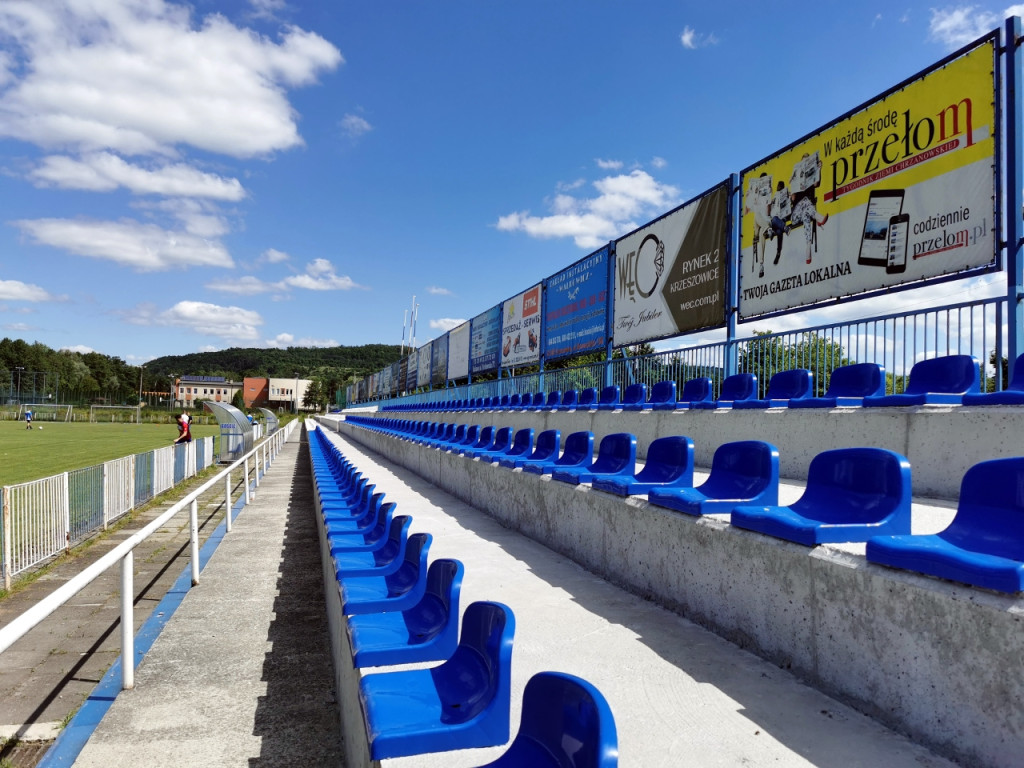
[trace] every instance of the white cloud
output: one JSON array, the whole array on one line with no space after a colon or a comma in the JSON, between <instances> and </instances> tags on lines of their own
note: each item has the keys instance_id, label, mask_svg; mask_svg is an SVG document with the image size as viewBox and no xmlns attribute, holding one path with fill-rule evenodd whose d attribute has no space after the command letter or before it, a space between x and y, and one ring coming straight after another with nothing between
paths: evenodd
<instances>
[{"instance_id":1,"label":"white cloud","mask_svg":"<svg viewBox=\"0 0 1024 768\"><path fill-rule=\"evenodd\" d=\"M596 157L595 162L598 167L604 170L620 170L623 166L623 162L616 160L609 160L597 158Z\"/></svg>"},{"instance_id":2,"label":"white cloud","mask_svg":"<svg viewBox=\"0 0 1024 768\"><path fill-rule=\"evenodd\" d=\"M197 237L211 239L227 234L231 228L226 217L221 214L216 204L205 200L182 198L174 198L155 202L135 202L134 207L143 210L158 211L166 213L179 221L186 232Z\"/></svg>"},{"instance_id":3,"label":"white cloud","mask_svg":"<svg viewBox=\"0 0 1024 768\"><path fill-rule=\"evenodd\" d=\"M307 265L305 274L290 276L281 281L280 285L317 291L338 290L348 290L361 287L347 276L338 276L335 272L334 266L326 259L316 259Z\"/></svg>"},{"instance_id":4,"label":"white cloud","mask_svg":"<svg viewBox=\"0 0 1024 768\"><path fill-rule=\"evenodd\" d=\"M183 163L160 165L151 169L128 163L121 158L109 152L88 153L80 159L63 156L48 156L29 175L39 186L53 186L66 189L77 189L95 191L112 191L122 186L136 194L153 194L167 196L211 198L226 201L239 201L247 194L239 181L203 172Z\"/></svg>"},{"instance_id":5,"label":"white cloud","mask_svg":"<svg viewBox=\"0 0 1024 768\"><path fill-rule=\"evenodd\" d=\"M664 212L678 202L679 190L672 186L660 183L644 171L635 170L630 173L606 177L597 181L593 185L599 194L595 198L581 199L564 194L557 195L549 204L552 212L549 216L534 216L527 211L515 212L499 218L497 228L503 231L520 231L537 238L573 237L576 244L583 248L596 248L613 238L635 228L635 218Z\"/></svg>"},{"instance_id":6,"label":"white cloud","mask_svg":"<svg viewBox=\"0 0 1024 768\"><path fill-rule=\"evenodd\" d=\"M297 339L292 334L286 333L280 333L272 339L265 340L265 346L272 348L303 347L332 347L339 346L339 342L333 339L319 339L307 337L301 337Z\"/></svg>"},{"instance_id":7,"label":"white cloud","mask_svg":"<svg viewBox=\"0 0 1024 768\"><path fill-rule=\"evenodd\" d=\"M35 330L35 327L24 323L11 323L3 325L3 330L14 332L26 332Z\"/></svg>"},{"instance_id":8,"label":"white cloud","mask_svg":"<svg viewBox=\"0 0 1024 768\"><path fill-rule=\"evenodd\" d=\"M651 166L657 169L661 169L667 166L667 162L663 157L655 156L651 161Z\"/></svg>"},{"instance_id":9,"label":"white cloud","mask_svg":"<svg viewBox=\"0 0 1024 768\"><path fill-rule=\"evenodd\" d=\"M717 44L719 39L712 33L705 35L699 33L689 26L686 26L680 36L680 41L684 48L692 50Z\"/></svg>"},{"instance_id":10,"label":"white cloud","mask_svg":"<svg viewBox=\"0 0 1024 768\"><path fill-rule=\"evenodd\" d=\"M83 345L73 345L75 346L61 347L58 351L82 354L86 354L96 352L93 348Z\"/></svg>"},{"instance_id":11,"label":"white cloud","mask_svg":"<svg viewBox=\"0 0 1024 768\"><path fill-rule=\"evenodd\" d=\"M1000 25L1004 18L1024 14L1024 3L1008 6L1001 14L971 5L958 6L942 9L933 9L929 29L930 36L951 50L964 46Z\"/></svg>"},{"instance_id":12,"label":"white cloud","mask_svg":"<svg viewBox=\"0 0 1024 768\"><path fill-rule=\"evenodd\" d=\"M443 318L429 320L429 327L432 329L447 332L461 325L467 321L465 319Z\"/></svg>"},{"instance_id":13,"label":"white cloud","mask_svg":"<svg viewBox=\"0 0 1024 768\"><path fill-rule=\"evenodd\" d=\"M256 295L279 290L280 286L275 283L266 282L252 276L244 276L240 278L231 278L207 282L204 287L209 290L242 295Z\"/></svg>"},{"instance_id":14,"label":"white cloud","mask_svg":"<svg viewBox=\"0 0 1024 768\"><path fill-rule=\"evenodd\" d=\"M45 289L33 284L29 284L15 280L0 280L0 300L42 302L53 301L57 298L49 294Z\"/></svg>"},{"instance_id":15,"label":"white cloud","mask_svg":"<svg viewBox=\"0 0 1024 768\"><path fill-rule=\"evenodd\" d=\"M157 312L152 305L140 305L124 315L127 321L137 325L167 326L183 328L198 334L209 335L236 341L253 341L259 338L258 328L264 321L258 312L235 306L221 306L204 302L190 301L181 301L165 311Z\"/></svg>"},{"instance_id":16,"label":"white cloud","mask_svg":"<svg viewBox=\"0 0 1024 768\"><path fill-rule=\"evenodd\" d=\"M371 131L372 127L369 122L359 116L351 114L346 114L339 124L345 134L352 138L357 138Z\"/></svg>"},{"instance_id":17,"label":"white cloud","mask_svg":"<svg viewBox=\"0 0 1024 768\"><path fill-rule=\"evenodd\" d=\"M427 290L429 294L436 295L450 296L455 295L449 289L437 286L429 286Z\"/></svg>"},{"instance_id":18,"label":"white cloud","mask_svg":"<svg viewBox=\"0 0 1024 768\"><path fill-rule=\"evenodd\" d=\"M60 248L76 255L108 260L143 271L156 271L194 266L234 267L230 254L221 243L181 231L166 230L154 225L126 219L116 222L79 219L37 219L14 221L15 225L39 244Z\"/></svg>"},{"instance_id":19,"label":"white cloud","mask_svg":"<svg viewBox=\"0 0 1024 768\"><path fill-rule=\"evenodd\" d=\"M272 248L267 248L261 255L259 260L268 263L279 263L289 260L290 256L286 253Z\"/></svg>"},{"instance_id":20,"label":"white cloud","mask_svg":"<svg viewBox=\"0 0 1024 768\"><path fill-rule=\"evenodd\" d=\"M248 0L253 8L253 14L255 18L276 19L276 13L283 10L287 7L284 0Z\"/></svg>"},{"instance_id":21,"label":"white cloud","mask_svg":"<svg viewBox=\"0 0 1024 768\"><path fill-rule=\"evenodd\" d=\"M85 151L112 150L122 154L173 154L183 145L241 158L261 155L301 145L294 113L284 89L312 84L320 74L337 68L343 60L339 51L323 37L292 26L284 26L277 42L238 27L219 14L211 14L194 24L188 6L157 0L109 0L105 2L0 3L0 35L8 62L5 69L8 86L0 94L0 134L43 146Z\"/></svg>"}]
</instances>

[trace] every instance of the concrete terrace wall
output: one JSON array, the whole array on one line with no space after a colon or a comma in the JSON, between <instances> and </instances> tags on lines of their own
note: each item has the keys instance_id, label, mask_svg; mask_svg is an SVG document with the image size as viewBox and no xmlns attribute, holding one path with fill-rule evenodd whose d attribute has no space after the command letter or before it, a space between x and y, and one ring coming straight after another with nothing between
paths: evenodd
<instances>
[{"instance_id":1,"label":"concrete terrace wall","mask_svg":"<svg viewBox=\"0 0 1024 768\"><path fill-rule=\"evenodd\" d=\"M938 751L972 765L1017 766L1024 751L1024 716L1018 703L1024 699L1024 600L869 564L858 547L804 547L730 527L725 516L693 518L647 503L642 497L623 498L419 446L341 422L335 427L345 435L609 580L705 626ZM687 434L696 441L700 465L708 466L714 447L723 442L755 436L780 446L785 474L798 477L814 453L832 446L866 444L887 446L911 456L916 493L921 473L928 493L949 496L968 465L1007 452L1000 437L1012 433L1022 414L989 408L967 414L953 408L915 411L720 413L560 414L499 413L431 415L432 420L470 421L533 428L593 429L598 435L629 430L644 447L659 434ZM966 445L975 447L970 459L959 459Z\"/></svg>"}]
</instances>

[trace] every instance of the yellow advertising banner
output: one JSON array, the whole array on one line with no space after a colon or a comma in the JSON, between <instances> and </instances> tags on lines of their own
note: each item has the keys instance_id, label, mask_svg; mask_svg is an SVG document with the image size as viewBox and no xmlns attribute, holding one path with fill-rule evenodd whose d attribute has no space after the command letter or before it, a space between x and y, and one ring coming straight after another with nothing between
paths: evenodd
<instances>
[{"instance_id":1,"label":"yellow advertising banner","mask_svg":"<svg viewBox=\"0 0 1024 768\"><path fill-rule=\"evenodd\" d=\"M994 40L988 40L749 169L742 176L740 283L740 317L750 317L994 264L996 243L994 207L996 142Z\"/></svg>"}]
</instances>

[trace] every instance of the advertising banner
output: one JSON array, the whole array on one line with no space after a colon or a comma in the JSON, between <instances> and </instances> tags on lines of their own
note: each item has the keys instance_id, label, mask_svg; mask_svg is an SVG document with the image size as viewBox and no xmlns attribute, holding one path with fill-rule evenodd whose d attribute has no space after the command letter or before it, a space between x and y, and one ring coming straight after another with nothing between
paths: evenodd
<instances>
[{"instance_id":1,"label":"advertising banner","mask_svg":"<svg viewBox=\"0 0 1024 768\"><path fill-rule=\"evenodd\" d=\"M449 332L448 359L448 378L453 380L467 377L469 373L470 345L470 323L466 322Z\"/></svg>"},{"instance_id":2,"label":"advertising banner","mask_svg":"<svg viewBox=\"0 0 1024 768\"><path fill-rule=\"evenodd\" d=\"M433 387L442 387L446 384L448 363L448 345L449 341L448 334L445 334L432 342L431 382Z\"/></svg>"},{"instance_id":3,"label":"advertising banner","mask_svg":"<svg viewBox=\"0 0 1024 768\"><path fill-rule=\"evenodd\" d=\"M544 346L546 359L551 360L604 349L607 341L608 301L607 291L610 263L609 248L606 246L546 280L544 302Z\"/></svg>"},{"instance_id":4,"label":"advertising banner","mask_svg":"<svg viewBox=\"0 0 1024 768\"><path fill-rule=\"evenodd\" d=\"M615 266L613 342L616 347L653 340L701 329L720 326L725 323L725 295L726 291L728 183L724 183L617 241Z\"/></svg>"},{"instance_id":5,"label":"advertising banner","mask_svg":"<svg viewBox=\"0 0 1024 768\"><path fill-rule=\"evenodd\" d=\"M432 343L428 343L418 349L417 354L417 379L416 381L417 387L425 387L430 384L431 368L431 357Z\"/></svg>"},{"instance_id":6,"label":"advertising banner","mask_svg":"<svg viewBox=\"0 0 1024 768\"><path fill-rule=\"evenodd\" d=\"M404 384L404 374L401 361L397 361L390 366L391 370L391 380L390 395L393 396L397 395L402 388L402 384Z\"/></svg>"},{"instance_id":7,"label":"advertising banner","mask_svg":"<svg viewBox=\"0 0 1024 768\"><path fill-rule=\"evenodd\" d=\"M471 321L470 342L470 359L473 372L484 372L496 369L499 364L499 356L501 344L501 334L502 306L498 305L477 316Z\"/></svg>"},{"instance_id":8,"label":"advertising banner","mask_svg":"<svg viewBox=\"0 0 1024 768\"><path fill-rule=\"evenodd\" d=\"M393 382L391 376L392 370L390 365L380 371L379 376L380 383L379 386L379 391L382 396L389 397L392 395Z\"/></svg>"},{"instance_id":9,"label":"advertising banner","mask_svg":"<svg viewBox=\"0 0 1024 768\"><path fill-rule=\"evenodd\" d=\"M541 285L539 284L526 291L505 301L502 308L501 349L501 365L506 368L539 362L542 317L541 310Z\"/></svg>"},{"instance_id":10,"label":"advertising banner","mask_svg":"<svg viewBox=\"0 0 1024 768\"><path fill-rule=\"evenodd\" d=\"M406 394L411 393L417 388L418 373L417 369L418 357L417 352L413 351L406 357L406 368L405 387L404 387Z\"/></svg>"},{"instance_id":11,"label":"advertising banner","mask_svg":"<svg viewBox=\"0 0 1024 768\"><path fill-rule=\"evenodd\" d=\"M995 169L996 146L994 41L990 39L895 89L745 171L742 176L742 205L739 316L750 317L995 264Z\"/></svg>"}]
</instances>

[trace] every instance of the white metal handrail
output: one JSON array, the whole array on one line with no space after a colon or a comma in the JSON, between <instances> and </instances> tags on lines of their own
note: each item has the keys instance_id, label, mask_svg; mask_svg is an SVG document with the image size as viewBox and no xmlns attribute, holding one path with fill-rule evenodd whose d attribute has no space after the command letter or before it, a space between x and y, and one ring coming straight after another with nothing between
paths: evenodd
<instances>
[{"instance_id":1,"label":"white metal handrail","mask_svg":"<svg viewBox=\"0 0 1024 768\"><path fill-rule=\"evenodd\" d=\"M252 456L253 471L258 476L259 466L267 467L293 432L298 422L292 421L199 487L174 504L164 513L134 534L0 630L0 654L6 650L116 563L121 562L121 636L122 688L126 690L134 687L133 578L134 548L163 526L180 511L188 507L190 512L190 539L191 579L193 587L199 583L199 557L197 513L198 497L224 479L225 483L226 530L231 531L231 488L230 479L232 471L242 465L245 474L243 484L246 503L251 499L249 487L249 463ZM257 460L262 450L262 460Z\"/></svg>"}]
</instances>

